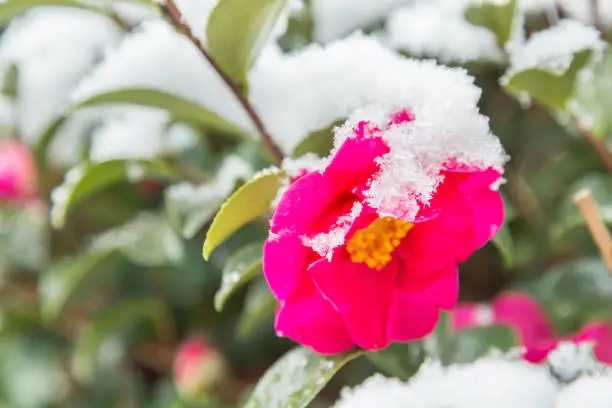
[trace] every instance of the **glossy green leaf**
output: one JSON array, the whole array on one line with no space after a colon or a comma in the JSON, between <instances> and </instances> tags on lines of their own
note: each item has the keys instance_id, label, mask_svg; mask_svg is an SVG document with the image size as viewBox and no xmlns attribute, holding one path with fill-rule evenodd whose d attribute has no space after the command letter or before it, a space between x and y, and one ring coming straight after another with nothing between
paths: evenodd
<instances>
[{"instance_id":1,"label":"glossy green leaf","mask_svg":"<svg viewBox=\"0 0 612 408\"><path fill-rule=\"evenodd\" d=\"M38 165L41 169L46 167L47 157L47 153L48 149L52 142L57 132L66 122L69 116L65 114L61 114L56 117L52 120L41 134L37 142L34 150L34 154L36 161Z\"/></svg>"},{"instance_id":2,"label":"glossy green leaf","mask_svg":"<svg viewBox=\"0 0 612 408\"><path fill-rule=\"evenodd\" d=\"M112 185L129 180L140 180L143 176L154 177L162 177L171 178L176 176L169 167L161 162L155 162L140 160L128 160L116 159L97 163L83 163L73 168L65 175L63 184L54 190L52 197L53 204L51 210L51 222L54 228L62 228L65 224L68 213L80 203L95 193Z\"/></svg>"},{"instance_id":3,"label":"glossy green leaf","mask_svg":"<svg viewBox=\"0 0 612 408\"><path fill-rule=\"evenodd\" d=\"M573 100L572 107L573 114L580 118L584 123L588 123L590 131L600 138L608 138L612 133L612 115L610 115L610 108L612 105L612 53L609 49L603 56L602 60L597 60L593 67L592 75L588 75L584 80L579 81Z\"/></svg>"},{"instance_id":4,"label":"glossy green leaf","mask_svg":"<svg viewBox=\"0 0 612 408\"><path fill-rule=\"evenodd\" d=\"M517 0L511 0L505 3L489 2L483 2L470 5L465 12L465 17L467 21L474 25L484 27L488 29L494 33L499 46L503 47L510 38L514 19L517 14Z\"/></svg>"},{"instance_id":5,"label":"glossy green leaf","mask_svg":"<svg viewBox=\"0 0 612 408\"><path fill-rule=\"evenodd\" d=\"M295 147L292 154L292 157L297 158L308 153L314 153L321 157L327 157L330 153L333 147L334 135L333 128L343 123L339 121L326 128L312 132Z\"/></svg>"},{"instance_id":6,"label":"glossy green leaf","mask_svg":"<svg viewBox=\"0 0 612 408\"><path fill-rule=\"evenodd\" d=\"M513 238L511 234L510 230L506 222L492 239L491 242L498 250L503 259L505 267L511 268L514 263L514 258L515 248Z\"/></svg>"},{"instance_id":7,"label":"glossy green leaf","mask_svg":"<svg viewBox=\"0 0 612 408\"><path fill-rule=\"evenodd\" d=\"M276 24L277 20L285 6L286 0L250 0L246 2L242 0L221 0L210 15L206 33L208 50L223 72L227 75L239 86L246 90L246 77L249 69L266 43Z\"/></svg>"},{"instance_id":8,"label":"glossy green leaf","mask_svg":"<svg viewBox=\"0 0 612 408\"><path fill-rule=\"evenodd\" d=\"M164 198L166 211L174 227L180 232L183 237L188 239L192 238L212 219L223 203L237 186L251 177L253 171L251 166L244 158L234 155L229 155L223 161L220 166L216 169L214 178L208 182L198 185L182 182L169 187L165 191Z\"/></svg>"},{"instance_id":9,"label":"glossy green leaf","mask_svg":"<svg viewBox=\"0 0 612 408\"><path fill-rule=\"evenodd\" d=\"M44 319L48 321L55 319L61 312L64 306L69 300L77 289L88 275L94 272L96 268L109 259L113 251L88 252L77 257L60 261L54 264L43 274L39 284L39 288L41 307L41 312Z\"/></svg>"},{"instance_id":10,"label":"glossy green leaf","mask_svg":"<svg viewBox=\"0 0 612 408\"><path fill-rule=\"evenodd\" d=\"M453 337L450 356L452 363L467 363L472 362L480 357L485 355L493 350L506 351L519 345L518 339L514 330L510 326L494 325L493 326L468 328L455 333Z\"/></svg>"},{"instance_id":11,"label":"glossy green leaf","mask_svg":"<svg viewBox=\"0 0 612 408\"><path fill-rule=\"evenodd\" d=\"M215 296L214 304L217 311L221 311L226 301L233 293L252 279L261 273L263 243L259 242L255 242L243 248L230 257L223 270L221 285Z\"/></svg>"},{"instance_id":12,"label":"glossy green leaf","mask_svg":"<svg viewBox=\"0 0 612 408\"><path fill-rule=\"evenodd\" d=\"M1 91L1 93L5 95L9 98L14 100L18 97L19 83L19 73L17 65L13 64L10 64L6 72Z\"/></svg>"},{"instance_id":13,"label":"glossy green leaf","mask_svg":"<svg viewBox=\"0 0 612 408\"><path fill-rule=\"evenodd\" d=\"M365 354L368 358L388 375L404 380L411 378L418 370L420 366L424 361L426 355L421 341L413 341L406 343L393 343L386 348L376 352L369 352Z\"/></svg>"},{"instance_id":14,"label":"glossy green leaf","mask_svg":"<svg viewBox=\"0 0 612 408\"><path fill-rule=\"evenodd\" d=\"M258 327L266 322L269 318L273 316L276 307L278 303L272 294L265 279L262 278L255 281L250 287L245 299L243 310L237 325L237 332L240 337L245 338L249 336Z\"/></svg>"},{"instance_id":15,"label":"glossy green leaf","mask_svg":"<svg viewBox=\"0 0 612 408\"><path fill-rule=\"evenodd\" d=\"M180 265L184 258L184 249L183 242L172 227L166 217L152 212L141 212L134 219L115 229L110 230L98 235L92 243L92 247L98 251L118 251L135 264L142 266L149 266Z\"/></svg>"},{"instance_id":16,"label":"glossy green leaf","mask_svg":"<svg viewBox=\"0 0 612 408\"><path fill-rule=\"evenodd\" d=\"M25 13L28 11L37 7L47 6L62 7L87 8L84 4L77 1L67 0L7 0L0 4L0 25L9 21L13 18Z\"/></svg>"},{"instance_id":17,"label":"glossy green leaf","mask_svg":"<svg viewBox=\"0 0 612 408\"><path fill-rule=\"evenodd\" d=\"M109 104L131 104L156 108L163 109L169 112L174 118L199 124L207 128L213 129L231 134L241 135L246 137L244 130L237 126L227 121L215 113L195 102L186 99L180 96L158 90L148 89L121 89L97 95L72 106L72 110L94 106Z\"/></svg>"},{"instance_id":18,"label":"glossy green leaf","mask_svg":"<svg viewBox=\"0 0 612 408\"><path fill-rule=\"evenodd\" d=\"M297 348L290 351L278 360L264 375L260 380L253 391L244 408L305 408L312 401L328 382L345 364L361 355L361 350L333 356L325 356L317 354L309 349L303 348Z\"/></svg>"},{"instance_id":19,"label":"glossy green leaf","mask_svg":"<svg viewBox=\"0 0 612 408\"><path fill-rule=\"evenodd\" d=\"M563 72L555 72L545 67L532 68L510 74L503 78L503 83L506 89L510 92L517 95L526 94L550 108L563 110L566 106L567 101L571 98L574 92L579 71L586 66L591 59L593 52L590 48L579 52L575 53L571 64L568 69Z\"/></svg>"},{"instance_id":20,"label":"glossy green leaf","mask_svg":"<svg viewBox=\"0 0 612 408\"><path fill-rule=\"evenodd\" d=\"M158 300L152 299L138 299L134 300L126 300L106 311L100 316L91 321L85 328L83 332L77 341L72 359L72 369L74 374L77 379L83 382L91 381L101 349L105 340L109 339L122 328L135 323L144 319L152 322L153 326L158 319L164 318L165 312L163 306Z\"/></svg>"},{"instance_id":21,"label":"glossy green leaf","mask_svg":"<svg viewBox=\"0 0 612 408\"><path fill-rule=\"evenodd\" d=\"M208 260L212 251L233 233L238 229L257 217L268 212L272 203L276 196L278 191L282 184L282 180L284 172L276 169L267 171L261 173L245 184L232 195L223 205L215 217L207 233L203 248L203 257Z\"/></svg>"}]
</instances>

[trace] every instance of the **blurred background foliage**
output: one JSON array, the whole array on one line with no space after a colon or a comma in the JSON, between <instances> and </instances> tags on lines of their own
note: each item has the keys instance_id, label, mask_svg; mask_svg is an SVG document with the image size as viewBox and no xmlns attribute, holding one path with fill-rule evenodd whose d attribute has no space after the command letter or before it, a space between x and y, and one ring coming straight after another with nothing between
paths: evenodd
<instances>
[{"instance_id":1,"label":"blurred background foliage","mask_svg":"<svg viewBox=\"0 0 612 408\"><path fill-rule=\"evenodd\" d=\"M171 123L188 123L198 136L195 146L180 152L164 152L146 160L89 161L87 142L81 146L81 162L72 166L58 165L47 150L56 130L72 112L65 110L31 146L38 164L37 200L27 205L2 204L0 214L0 401L6 407L164 407L233 406L245 400L259 377L294 344L276 336L273 330L274 301L261 276L261 245L267 234L266 217L255 217L230 236L212 254L208 263L202 259L202 245L207 229L222 203L257 172L273 164L267 153L244 132L201 107L159 92L113 92L87 104L126 103L156 107L170 111ZM592 189L606 223L612 223L612 171L597 151L608 144L610 108L611 60L607 52L596 66L596 94L590 108L604 121L585 133L558 110L544 104L523 105L501 88L499 80L506 69L504 65L474 62L464 64L483 91L480 106L511 158L506 168L507 183L501 187L507 209L507 222L499 236L461 265L461 301L486 301L507 288L528 291L540 301L560 334L570 334L592 320L612 321L612 281L572 199L572 193L585 186ZM385 351L353 361L350 369L339 372L312 406L325 406L334 400L341 386L358 382L378 369L400 377L408 377L424 356L420 345L409 348L396 344ZM207 374L214 379L194 392L183 392L173 380L173 363L181 342L195 335L219 352L220 368ZM67 7L95 8L128 32L136 26L123 20L108 1L103 6L67 1L10 0L0 4L0 24L5 30L32 10L46 3ZM277 42L286 51L297 50L317 40L313 34L317 23L308 0L302 9L292 15L286 32ZM331 145L331 127L312 134L295 149L297 155L310 151L325 155ZM21 85L19 64L4 70L4 97L19 102ZM493 332L483 333L471 332L472 350L465 351L455 343L455 361L474 359L474 338L486 345L495 341ZM550 14L542 13L529 16L527 27L530 32L550 26ZM374 34L385 28L385 15L355 27ZM18 120L2 126L2 138L22 138ZM442 322L437 329L439 343L424 346L443 348L449 339ZM164 15L158 3L140 3L156 15ZM509 347L506 333L499 334L501 346ZM492 27L502 37L508 25ZM87 141L93 129L84 129L80 137ZM474 10L472 20L488 23Z\"/></svg>"}]
</instances>

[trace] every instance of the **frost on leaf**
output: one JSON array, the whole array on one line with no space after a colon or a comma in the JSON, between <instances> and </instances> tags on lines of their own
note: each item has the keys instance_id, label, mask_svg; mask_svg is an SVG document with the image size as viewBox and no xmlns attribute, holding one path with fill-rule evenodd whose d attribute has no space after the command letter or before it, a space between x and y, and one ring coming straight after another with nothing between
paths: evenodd
<instances>
[{"instance_id":1,"label":"frost on leaf","mask_svg":"<svg viewBox=\"0 0 612 408\"><path fill-rule=\"evenodd\" d=\"M531 96L551 108L564 108L567 101L572 95L576 81L580 72L590 61L593 55L599 54L603 47L599 32L592 27L586 26L579 22L571 20L563 20L551 28L535 33L523 44L515 44L510 51L510 67L500 81L509 91L517 95L520 101L529 104Z\"/></svg>"}]
</instances>

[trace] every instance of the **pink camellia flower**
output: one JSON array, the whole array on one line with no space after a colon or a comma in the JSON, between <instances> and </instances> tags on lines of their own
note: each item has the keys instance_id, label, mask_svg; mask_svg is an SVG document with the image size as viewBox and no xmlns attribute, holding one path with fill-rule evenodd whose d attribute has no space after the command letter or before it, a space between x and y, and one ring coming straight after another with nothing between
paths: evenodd
<instances>
[{"instance_id":1,"label":"pink camellia flower","mask_svg":"<svg viewBox=\"0 0 612 408\"><path fill-rule=\"evenodd\" d=\"M36 185L36 168L30 152L25 146L18 142L11 140L0 141L0 201L24 202L34 197Z\"/></svg>"},{"instance_id":2,"label":"pink camellia flower","mask_svg":"<svg viewBox=\"0 0 612 408\"><path fill-rule=\"evenodd\" d=\"M263 262L265 276L274 295L279 302L275 324L276 332L324 354L340 353L356 346L370 350L384 349L390 342L404 342L424 337L432 331L438 320L439 309L450 310L455 306L458 294L458 264L487 242L502 225L504 212L502 199L494 187L501 179L501 170L493 167L481 167L449 158L430 177L437 182L429 200L423 202L413 217L411 209L402 207L402 202L378 200L372 192L384 173L383 159L393 151L384 135L408 129L415 116L404 110L390 116L385 127L363 120L348 128L349 135L339 143L324 169L311 171L295 180L282 195L271 222L270 234L265 244ZM411 185L396 185L391 187L403 197L411 196ZM381 210L374 202L392 208L394 212Z\"/></svg>"},{"instance_id":3,"label":"pink camellia flower","mask_svg":"<svg viewBox=\"0 0 612 408\"><path fill-rule=\"evenodd\" d=\"M578 343L586 341L591 341L595 342L594 353L598 360L605 363L612 364L612 330L609 325L599 322L589 324L576 334L564 337L557 336L539 304L529 295L517 292L503 294L494 299L490 304L465 303L453 310L452 324L455 331L477 326L506 325L514 329L521 344L525 349L523 356L525 360L535 363L543 362L550 352L556 348L559 342L566 341Z\"/></svg>"},{"instance_id":4,"label":"pink camellia flower","mask_svg":"<svg viewBox=\"0 0 612 408\"><path fill-rule=\"evenodd\" d=\"M225 373L226 368L226 364L225 360L221 354L204 340L195 336L186 340L180 345L175 358L173 368L174 381L178 390L184 398L192 398L208 391L222 379Z\"/></svg>"}]
</instances>

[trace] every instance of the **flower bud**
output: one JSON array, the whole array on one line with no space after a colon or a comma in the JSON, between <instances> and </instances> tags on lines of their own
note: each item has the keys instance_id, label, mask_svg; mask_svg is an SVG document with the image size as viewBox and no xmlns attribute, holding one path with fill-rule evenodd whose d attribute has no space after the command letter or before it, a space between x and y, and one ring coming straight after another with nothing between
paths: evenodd
<instances>
[{"instance_id":1,"label":"flower bud","mask_svg":"<svg viewBox=\"0 0 612 408\"><path fill-rule=\"evenodd\" d=\"M36 167L30 152L23 144L12 140L4 140L0 142L0 201L5 201L22 202L27 201L34 196L36 187Z\"/></svg>"},{"instance_id":2,"label":"flower bud","mask_svg":"<svg viewBox=\"0 0 612 408\"><path fill-rule=\"evenodd\" d=\"M174 380L176 387L183 398L188 399L193 399L211 390L224 376L227 364L223 356L216 350L201 338L189 338L180 345L176 355L173 368Z\"/></svg>"}]
</instances>

